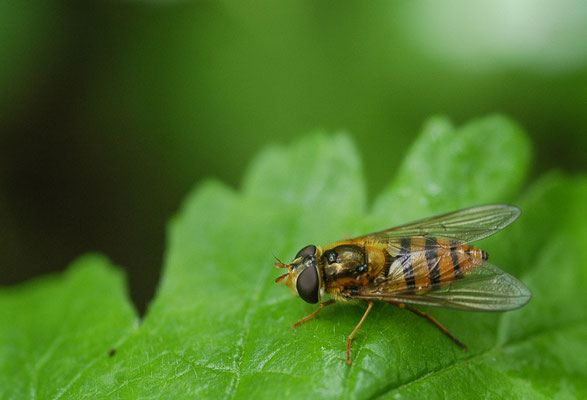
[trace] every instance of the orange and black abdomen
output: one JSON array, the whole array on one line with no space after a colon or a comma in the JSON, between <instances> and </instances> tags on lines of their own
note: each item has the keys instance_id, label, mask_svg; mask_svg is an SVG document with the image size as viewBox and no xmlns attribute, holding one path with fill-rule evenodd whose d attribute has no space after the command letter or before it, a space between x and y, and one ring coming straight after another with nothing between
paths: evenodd
<instances>
[{"instance_id":1,"label":"orange and black abdomen","mask_svg":"<svg viewBox=\"0 0 587 400\"><path fill-rule=\"evenodd\" d=\"M407 289L417 291L425 291L451 282L463 276L473 269L482 265L489 258L486 252L467 245L460 245L449 240L419 237L402 239L399 247L400 251L392 259L390 265L386 266L387 270L381 271L388 274L387 280L391 277L393 289L400 290Z\"/></svg>"}]
</instances>

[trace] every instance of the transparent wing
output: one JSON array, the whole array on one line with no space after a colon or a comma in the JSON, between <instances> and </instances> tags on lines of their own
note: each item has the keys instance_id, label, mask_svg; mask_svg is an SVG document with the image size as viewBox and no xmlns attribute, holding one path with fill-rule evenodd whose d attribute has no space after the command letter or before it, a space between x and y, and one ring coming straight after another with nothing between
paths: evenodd
<instances>
[{"instance_id":1,"label":"transparent wing","mask_svg":"<svg viewBox=\"0 0 587 400\"><path fill-rule=\"evenodd\" d=\"M519 208L511 205L497 204L469 208L430 218L362 236L356 239L367 239L371 237L379 240L396 241L416 236L445 239L455 241L459 244L463 244L477 241L492 235L501 230L517 219L521 212Z\"/></svg>"},{"instance_id":2,"label":"transparent wing","mask_svg":"<svg viewBox=\"0 0 587 400\"><path fill-rule=\"evenodd\" d=\"M366 299L454 309L474 311L505 311L520 308L531 300L531 292L522 282L492 264L485 262L483 265L473 270L465 276L447 284L434 288L427 292L418 294L410 290L389 290L387 284L369 288L363 288L356 297L362 299Z\"/></svg>"}]
</instances>

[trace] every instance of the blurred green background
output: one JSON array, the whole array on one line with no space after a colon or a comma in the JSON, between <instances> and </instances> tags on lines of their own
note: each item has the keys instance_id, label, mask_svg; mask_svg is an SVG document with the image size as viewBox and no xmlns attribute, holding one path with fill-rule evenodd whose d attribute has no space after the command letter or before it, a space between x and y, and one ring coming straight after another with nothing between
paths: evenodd
<instances>
[{"instance_id":1,"label":"blurred green background","mask_svg":"<svg viewBox=\"0 0 587 400\"><path fill-rule=\"evenodd\" d=\"M492 112L503 112L518 121L532 137L536 151L534 176L550 168L584 172L587 162L587 2L576 0L421 1L148 1L104 2L0 0L0 285L14 284L39 274L62 269L75 257L87 251L102 251L127 270L133 299L142 311L155 290L165 249L165 224L192 186L206 177L216 177L236 187L251 157L267 143L286 142L317 128L350 131L362 153L370 194L377 193L390 177L425 120L431 115L446 114L457 124Z\"/></svg>"}]
</instances>

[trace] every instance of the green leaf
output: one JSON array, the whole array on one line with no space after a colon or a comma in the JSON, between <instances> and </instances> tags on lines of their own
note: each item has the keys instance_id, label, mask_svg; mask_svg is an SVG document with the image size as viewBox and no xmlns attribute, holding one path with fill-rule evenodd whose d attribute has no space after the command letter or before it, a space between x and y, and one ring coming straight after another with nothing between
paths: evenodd
<instances>
[{"instance_id":1,"label":"green leaf","mask_svg":"<svg viewBox=\"0 0 587 400\"><path fill-rule=\"evenodd\" d=\"M408 221L441 212L456 210L481 203L488 203L514 200L526 176L530 158L530 147L527 139L519 127L503 117L495 116L473 122L459 129L455 129L447 119L434 118L425 126L423 134L416 141L390 186L377 200L375 204L374 213L377 218L387 218L391 213L396 221Z\"/></svg>"},{"instance_id":2,"label":"green leaf","mask_svg":"<svg viewBox=\"0 0 587 400\"><path fill-rule=\"evenodd\" d=\"M497 116L475 121L458 129L438 117L430 122L407 156L396 177L369 208L367 204L359 156L346 135L328 136L317 132L288 147L275 146L265 149L246 174L242 189L237 192L217 182L206 182L190 195L171 223L165 267L156 298L139 328L118 277L103 260L92 258L80 260L64 277L43 279L20 288L5 290L0 296L1 335L0 362L0 392L3 397L76 398L86 397L155 398L281 398L468 397L585 397L587 390L587 306L582 287L587 275L585 263L587 179L552 174L541 179L517 202L531 156L524 132L507 119ZM483 243L497 264L521 278L534 291L534 299L524 309L502 314L471 313L442 310L429 311L470 347L466 354L429 323L408 312L378 303L353 342L353 365L344 364L346 339L364 312L364 305L333 305L316 318L292 332L291 324L315 309L273 282L279 272L272 268L273 254L288 260L306 243L325 244L331 241L473 204L515 201L522 206L523 215L515 225ZM391 150L381 156L398 157Z\"/></svg>"},{"instance_id":3,"label":"green leaf","mask_svg":"<svg viewBox=\"0 0 587 400\"><path fill-rule=\"evenodd\" d=\"M50 398L59 397L68 391L71 385L83 382L88 374L92 373L98 365L108 358L109 349L121 346L138 327L136 314L126 295L126 291L120 271L114 268L101 256L87 255L74 262L63 276L54 276L41 279L16 288L4 289L0 292L0 398ZM95 387L90 391L94 392L100 388Z\"/></svg>"}]
</instances>

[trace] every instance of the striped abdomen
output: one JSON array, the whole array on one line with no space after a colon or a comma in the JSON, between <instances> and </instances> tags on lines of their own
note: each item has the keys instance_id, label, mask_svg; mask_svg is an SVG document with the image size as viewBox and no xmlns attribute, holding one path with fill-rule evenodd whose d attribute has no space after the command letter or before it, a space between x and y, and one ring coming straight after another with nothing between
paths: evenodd
<instances>
[{"instance_id":1,"label":"striped abdomen","mask_svg":"<svg viewBox=\"0 0 587 400\"><path fill-rule=\"evenodd\" d=\"M394 290L411 289L418 291L426 291L432 288L451 282L483 264L488 258L488 254L482 250L477 249L467 245L459 245L448 240L419 237L412 237L401 241L400 252L391 259L388 271L388 279L392 277Z\"/></svg>"}]
</instances>

